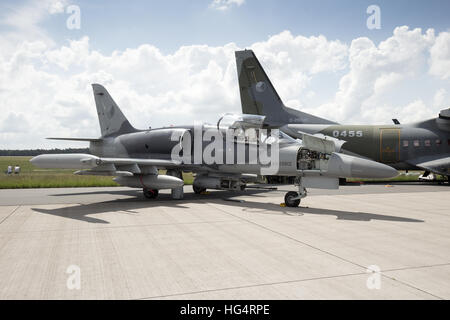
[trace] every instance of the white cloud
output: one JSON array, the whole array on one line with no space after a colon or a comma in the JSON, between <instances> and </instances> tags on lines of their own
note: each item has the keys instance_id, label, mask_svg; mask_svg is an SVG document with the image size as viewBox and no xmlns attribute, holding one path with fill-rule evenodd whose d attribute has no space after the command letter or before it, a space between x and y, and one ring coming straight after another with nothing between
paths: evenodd
<instances>
[{"instance_id":1,"label":"white cloud","mask_svg":"<svg viewBox=\"0 0 450 320\"><path fill-rule=\"evenodd\" d=\"M399 109L398 116L401 119L403 119L402 122L405 123L411 122L417 120L424 120L429 118L432 113L432 109L428 106L423 101L419 99L414 101ZM437 113L433 115L437 117Z\"/></svg>"},{"instance_id":2,"label":"white cloud","mask_svg":"<svg viewBox=\"0 0 450 320\"><path fill-rule=\"evenodd\" d=\"M69 0L45 0L35 1L29 0L22 4L0 13L0 26L6 26L8 31L4 31L0 33L0 41L2 48L2 54L5 56L9 54L13 54L17 47L22 45L24 41L41 41L48 45L53 45L54 43L50 36L47 33L40 25L43 21L51 15L65 12L64 11L64 7L68 5Z\"/></svg>"},{"instance_id":3,"label":"white cloud","mask_svg":"<svg viewBox=\"0 0 450 320\"><path fill-rule=\"evenodd\" d=\"M430 72L431 74L442 78L442 79L446 79L450 78L450 32L442 32L436 39L436 41L430 50L431 54L431 60L430 65L431 63Z\"/></svg>"},{"instance_id":4,"label":"white cloud","mask_svg":"<svg viewBox=\"0 0 450 320\"><path fill-rule=\"evenodd\" d=\"M229 9L233 6L238 6L238 7L245 3L245 0L213 0L210 5L211 8L222 11L225 11Z\"/></svg>"},{"instance_id":5,"label":"white cloud","mask_svg":"<svg viewBox=\"0 0 450 320\"><path fill-rule=\"evenodd\" d=\"M327 40L323 35L315 37L294 36L288 31L284 31L279 34L272 36L266 41L253 44L250 48L253 49L261 63L262 63L278 92L286 104L293 107L299 107L298 103L302 101L302 96L306 95L305 90L314 76L321 73L331 73L345 69L348 63L348 46L336 40L334 41Z\"/></svg>"},{"instance_id":6,"label":"white cloud","mask_svg":"<svg viewBox=\"0 0 450 320\"><path fill-rule=\"evenodd\" d=\"M68 1L66 0L51 0L48 2L48 12L51 14L63 13L64 12L67 5L68 5Z\"/></svg>"},{"instance_id":7,"label":"white cloud","mask_svg":"<svg viewBox=\"0 0 450 320\"><path fill-rule=\"evenodd\" d=\"M68 0L43 0L39 1L28 1L22 5L12 9L4 12L0 17L0 24L6 25L20 29L30 29L35 27L46 18L47 15L52 14L63 13L65 7L68 3Z\"/></svg>"},{"instance_id":8,"label":"white cloud","mask_svg":"<svg viewBox=\"0 0 450 320\"><path fill-rule=\"evenodd\" d=\"M428 110L422 112L424 104L408 101L408 95L414 95L418 92L411 92L411 87L404 86L406 82L412 82L412 80L426 75L428 68L429 53L436 40L433 29L429 29L424 34L420 28L410 30L407 26L395 28L392 36L376 46L369 38L360 38L353 40L349 49L349 71L341 78L338 91L332 101L319 107L319 114L324 115L335 114L335 120L346 123L362 122L369 123L382 123L399 114L405 114L407 120L420 120L426 113L430 118L434 115ZM412 105L422 109L411 113L405 113L401 110L410 110ZM399 99L408 105L404 108L396 103Z\"/></svg>"},{"instance_id":9,"label":"white cloud","mask_svg":"<svg viewBox=\"0 0 450 320\"><path fill-rule=\"evenodd\" d=\"M100 133L90 84L98 82L105 85L131 122L138 128L155 127L174 124L191 124L194 120L216 122L220 115L227 112L240 112L240 107L234 51L240 49L233 43L217 47L202 45L183 46L171 54L163 54L157 47L147 44L108 54L103 54L93 49L87 36L60 46L40 38L31 41L26 36L11 52L0 52L0 148L13 148L83 146L87 144L46 141L45 136L97 137ZM446 37L429 30L423 33L420 29L410 30L406 27L396 28L393 35L377 46L367 38L355 39L350 46L337 40L329 40L323 36L312 37L294 36L287 30L248 47L254 50L285 102L290 106L297 107L306 101L310 104L301 110L346 123L385 123L395 116L403 123L435 116L439 110L450 104L450 97L444 89L449 83L444 78L430 75L433 64L442 60L431 53ZM331 78L341 79L335 91L331 90L325 80ZM434 80L431 92L422 85Z\"/></svg>"},{"instance_id":10,"label":"white cloud","mask_svg":"<svg viewBox=\"0 0 450 320\"><path fill-rule=\"evenodd\" d=\"M432 106L433 110L442 110L450 108L450 94L448 90L444 88L439 88L435 93L432 100Z\"/></svg>"}]
</instances>

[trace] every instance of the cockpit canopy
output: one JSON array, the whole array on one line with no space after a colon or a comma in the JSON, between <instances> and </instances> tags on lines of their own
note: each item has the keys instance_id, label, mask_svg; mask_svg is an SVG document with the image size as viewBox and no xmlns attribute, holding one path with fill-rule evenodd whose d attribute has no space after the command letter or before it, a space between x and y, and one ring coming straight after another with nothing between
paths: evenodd
<instances>
[{"instance_id":1,"label":"cockpit canopy","mask_svg":"<svg viewBox=\"0 0 450 320\"><path fill-rule=\"evenodd\" d=\"M265 116L246 114L235 114L227 113L219 119L217 123L217 127L219 130L234 129L241 129L258 128L262 128Z\"/></svg>"},{"instance_id":2,"label":"cockpit canopy","mask_svg":"<svg viewBox=\"0 0 450 320\"><path fill-rule=\"evenodd\" d=\"M298 143L298 142L278 129L267 129L262 127L265 119L265 116L247 114L235 114L227 113L219 119L215 128L224 134L227 131L231 131L235 137L241 137L245 143L255 143L259 142L268 144L279 143Z\"/></svg>"}]
</instances>

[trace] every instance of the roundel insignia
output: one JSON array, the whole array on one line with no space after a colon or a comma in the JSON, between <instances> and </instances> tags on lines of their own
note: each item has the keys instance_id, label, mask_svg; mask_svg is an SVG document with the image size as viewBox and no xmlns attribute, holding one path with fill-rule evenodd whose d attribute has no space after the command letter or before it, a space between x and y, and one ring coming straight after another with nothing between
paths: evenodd
<instances>
[{"instance_id":1,"label":"roundel insignia","mask_svg":"<svg viewBox=\"0 0 450 320\"><path fill-rule=\"evenodd\" d=\"M260 83L259 81L256 85L256 90L261 93L262 92L264 92L266 88L266 86L265 82L260 81Z\"/></svg>"}]
</instances>

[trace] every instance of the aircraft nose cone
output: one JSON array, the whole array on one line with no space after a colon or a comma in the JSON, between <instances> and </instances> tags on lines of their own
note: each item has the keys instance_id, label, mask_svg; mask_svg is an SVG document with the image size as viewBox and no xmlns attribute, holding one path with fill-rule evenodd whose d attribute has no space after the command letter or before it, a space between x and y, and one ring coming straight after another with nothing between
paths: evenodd
<instances>
[{"instance_id":1,"label":"aircraft nose cone","mask_svg":"<svg viewBox=\"0 0 450 320\"><path fill-rule=\"evenodd\" d=\"M373 161L360 158L357 158L353 160L351 167L352 176L362 178L391 178L397 176L398 174L397 170L387 165Z\"/></svg>"}]
</instances>

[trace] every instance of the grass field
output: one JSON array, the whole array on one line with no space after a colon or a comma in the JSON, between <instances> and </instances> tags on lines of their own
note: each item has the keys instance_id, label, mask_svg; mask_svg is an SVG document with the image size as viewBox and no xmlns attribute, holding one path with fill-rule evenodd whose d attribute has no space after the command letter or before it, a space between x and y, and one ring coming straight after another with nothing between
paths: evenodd
<instances>
[{"instance_id":1,"label":"grass field","mask_svg":"<svg viewBox=\"0 0 450 320\"><path fill-rule=\"evenodd\" d=\"M79 176L72 173L77 170L67 169L40 169L32 165L29 161L32 157L27 157L0 157L0 189L31 188L48 188L71 187L96 187L119 186L118 184L113 181L113 177L105 176ZM21 167L21 174L5 175L8 165L15 166L17 165ZM192 184L193 180L192 174L183 174L185 182L185 184Z\"/></svg>"},{"instance_id":2,"label":"grass field","mask_svg":"<svg viewBox=\"0 0 450 320\"><path fill-rule=\"evenodd\" d=\"M0 157L0 166L1 170L0 179L0 189L25 188L81 187L106 186L118 186L118 184L112 181L112 177L88 176L77 176L72 173L76 170L56 169L38 169L29 162L30 157ZM22 169L20 174L5 175L8 165L19 165Z\"/></svg>"},{"instance_id":3,"label":"grass field","mask_svg":"<svg viewBox=\"0 0 450 320\"><path fill-rule=\"evenodd\" d=\"M38 169L29 162L30 157L18 157L0 157L0 189L31 188L47 188L70 187L96 187L119 186L111 179L114 177L100 176L79 176L72 173L76 170L66 169ZM419 176L422 172L417 171L407 174L402 171L398 177L386 180L386 178L381 181L417 181ZM5 175L8 165L17 165L21 167L21 174ZM194 178L192 173L182 173L186 185L192 184ZM375 179L347 179L347 181L378 181ZM437 179L444 179L438 176ZM165 173L163 170L161 173Z\"/></svg>"}]
</instances>

